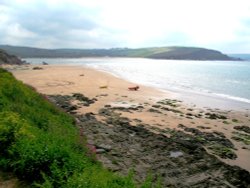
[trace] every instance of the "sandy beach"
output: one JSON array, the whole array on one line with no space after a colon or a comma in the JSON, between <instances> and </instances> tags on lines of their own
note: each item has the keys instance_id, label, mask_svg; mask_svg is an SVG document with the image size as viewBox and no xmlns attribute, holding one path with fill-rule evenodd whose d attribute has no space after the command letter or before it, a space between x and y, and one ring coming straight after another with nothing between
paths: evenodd
<instances>
[{"instance_id":1,"label":"sandy beach","mask_svg":"<svg viewBox=\"0 0 250 188\"><path fill-rule=\"evenodd\" d=\"M175 99L177 94L172 92L165 92L152 88L140 85L139 91L129 91L128 88L137 85L107 73L84 67L74 66L42 65L40 70L34 70L32 65L7 67L14 75L19 80L34 87L39 92L46 95L71 95L74 93L79 93L91 99L95 99L95 103L88 105L82 105L76 100L71 101L77 108L74 113L78 115L85 114L92 114L98 121L105 122L105 116L100 115L100 109L105 109L109 108L116 109L121 117L130 119L130 126L135 126L139 123L144 125L149 130L155 133L168 135L173 131L181 131L188 135L192 135L196 138L202 140L203 147L206 151L225 163L238 166L250 172L250 145L249 141L250 115L250 111L223 110L217 109L199 108L194 106L190 106L181 101ZM227 152L221 152L217 146L225 146L225 142L230 144ZM109 163L101 156L99 156L100 160L109 167ZM208 143L208 140L211 138L217 138ZM89 140L94 142L94 137L90 137Z\"/></svg>"}]
</instances>

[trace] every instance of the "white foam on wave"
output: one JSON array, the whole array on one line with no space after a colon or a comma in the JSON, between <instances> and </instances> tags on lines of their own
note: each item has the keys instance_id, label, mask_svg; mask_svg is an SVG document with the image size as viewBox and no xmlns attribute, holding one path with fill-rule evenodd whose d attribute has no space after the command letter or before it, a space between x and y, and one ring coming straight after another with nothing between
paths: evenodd
<instances>
[{"instance_id":1,"label":"white foam on wave","mask_svg":"<svg viewBox=\"0 0 250 188\"><path fill-rule=\"evenodd\" d=\"M250 100L245 98L238 97L225 94L214 93L215 95L228 99L237 101L241 102L248 103L250 104Z\"/></svg>"}]
</instances>

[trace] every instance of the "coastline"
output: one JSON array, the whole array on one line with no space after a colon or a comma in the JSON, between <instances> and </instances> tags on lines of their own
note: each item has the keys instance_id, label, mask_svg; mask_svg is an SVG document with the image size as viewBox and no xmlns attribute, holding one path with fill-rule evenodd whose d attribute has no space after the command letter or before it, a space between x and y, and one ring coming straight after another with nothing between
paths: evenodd
<instances>
[{"instance_id":1,"label":"coastline","mask_svg":"<svg viewBox=\"0 0 250 188\"><path fill-rule=\"evenodd\" d=\"M171 92L177 94L176 96L185 103L191 105L195 105L200 108L219 108L225 110L233 109L243 111L250 108L250 99L246 93L248 87L244 87L245 90L241 87L247 83L242 79L242 85L235 85L235 83L240 82L240 80L234 81L234 85L228 84L233 81L228 76L231 70L227 67L232 65L221 61L211 62L208 64L202 65L200 72L198 72L195 70L196 79L193 79L194 76L187 71L183 71L183 66L185 70L196 68L197 62L192 61L187 63L186 61L176 61L172 67L172 61L161 60L157 60L157 65L165 70L171 70L169 71L163 72L159 69L151 67L152 61L145 58L141 58L137 62L138 58L116 58L104 57L106 58L101 58L57 59L56 60L48 58L43 59L51 65L59 65L57 64L65 65L82 66L95 69L99 71L105 72L119 78L135 83L153 88L155 88L167 93ZM221 66L221 62L225 70L223 70L222 76L225 76L225 82L221 82L215 73L214 81L211 77L212 72L207 73L209 74L204 73L204 70L208 65L212 70L216 65ZM40 58L29 58L25 60L34 64L38 65L42 63ZM211 83L215 82L216 84L212 84L213 89L208 82L208 88L206 84L208 77ZM172 69L176 72L181 73L177 78L174 72L172 76ZM143 67L145 63L149 63L149 69ZM203 76L199 79L199 73L203 72ZM240 63L239 67L248 65L241 64ZM176 65L180 71L176 71ZM125 67L123 63L128 63ZM218 86L216 82L221 83ZM236 92L232 92L231 88ZM109 66L104 64L109 63ZM236 69L236 72L241 70ZM181 76L186 74L188 76Z\"/></svg>"},{"instance_id":2,"label":"coastline","mask_svg":"<svg viewBox=\"0 0 250 188\"><path fill-rule=\"evenodd\" d=\"M168 94L171 93L174 97L174 98L182 101L187 105L196 106L194 107L201 108L207 108L225 110L231 110L242 111L242 112L250 110L250 99L235 96L226 94L209 92L210 91L200 91L192 89L187 89L172 87L165 87L167 86L161 87L159 84L158 86L154 84L150 83L141 82L141 81L137 82L136 80L134 81L128 77L118 73L111 70L106 70L105 68L101 68L97 66L92 66L87 65L88 69L89 68L106 73L111 74L111 75L121 79L151 88L156 89L161 92ZM82 67L86 67L86 65L82 65L84 66Z\"/></svg>"},{"instance_id":3,"label":"coastline","mask_svg":"<svg viewBox=\"0 0 250 188\"><path fill-rule=\"evenodd\" d=\"M33 65L17 68L10 68L15 77L23 82L36 88L38 92L48 95L69 95L73 93L82 93L90 98L97 98L98 101L87 107L77 109L78 114L94 113L98 120L102 121L104 118L98 115L99 110L107 105L114 107L118 107L123 110L119 111L123 116L133 120L138 120L153 127L156 132L165 129L179 130L184 131L179 125L184 125L189 128L193 128L207 133L211 133L215 131L222 133L226 138L232 142L235 148L233 150L237 157L236 159L223 159L217 156L221 160L231 165L237 165L246 170L250 171L250 165L248 161L250 157L250 147L244 143L231 139L236 131L233 127L245 125L249 127L250 117L249 111L238 111L234 109L229 110L213 109L202 109L196 106L191 106L182 102L176 102L170 101L168 108L169 111L162 110L157 102L167 99L174 100L180 94L171 92L163 92L159 90L141 85L139 91L130 91L126 88L136 85L135 84L113 76L110 74L89 68L73 66L43 65L41 70L33 70ZM213 119L207 118L206 113L213 113L227 116L226 120L218 118ZM130 112L123 109L140 106L143 106L143 110ZM201 113L201 117L196 116ZM136 125L132 121L131 125ZM102 86L108 87L101 89ZM177 113L178 110L182 113Z\"/></svg>"},{"instance_id":4,"label":"coastline","mask_svg":"<svg viewBox=\"0 0 250 188\"><path fill-rule=\"evenodd\" d=\"M184 101L185 104L193 106L197 108L214 109L218 109L227 111L230 110L238 111L243 112L247 112L247 110L250 114L250 103L232 99L234 97L223 96L212 94L199 93L188 91L177 91L176 89L175 93L177 93L176 97L180 100Z\"/></svg>"}]
</instances>

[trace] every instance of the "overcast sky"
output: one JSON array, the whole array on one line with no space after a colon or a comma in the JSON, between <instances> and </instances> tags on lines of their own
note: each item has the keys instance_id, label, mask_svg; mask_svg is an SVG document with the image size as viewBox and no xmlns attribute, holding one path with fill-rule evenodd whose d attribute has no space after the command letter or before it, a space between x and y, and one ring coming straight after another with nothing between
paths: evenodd
<instances>
[{"instance_id":1,"label":"overcast sky","mask_svg":"<svg viewBox=\"0 0 250 188\"><path fill-rule=\"evenodd\" d=\"M165 46L196 46L216 49L226 53L250 53L250 0L0 0L0 44L30 46L46 48L102 48L125 47L137 48L142 47Z\"/></svg>"}]
</instances>

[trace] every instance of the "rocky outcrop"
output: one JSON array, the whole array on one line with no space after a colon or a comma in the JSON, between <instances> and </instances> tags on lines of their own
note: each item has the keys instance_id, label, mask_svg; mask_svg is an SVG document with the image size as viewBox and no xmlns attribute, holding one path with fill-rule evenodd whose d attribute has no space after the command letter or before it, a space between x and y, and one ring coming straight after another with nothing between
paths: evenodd
<instances>
[{"instance_id":1,"label":"rocky outcrop","mask_svg":"<svg viewBox=\"0 0 250 188\"><path fill-rule=\"evenodd\" d=\"M25 64L25 62L24 62L18 58L16 56L7 54L6 52L0 49L0 65L3 64L18 65Z\"/></svg>"},{"instance_id":2,"label":"rocky outcrop","mask_svg":"<svg viewBox=\"0 0 250 188\"><path fill-rule=\"evenodd\" d=\"M189 187L247 187L250 183L250 173L236 166L230 166L220 161L216 156L228 159L234 159L237 157L233 152L234 144L221 133L217 132L203 132L197 129L191 128L181 124L177 127L183 131L168 128L160 129L144 123L138 120L136 121L123 116L120 112L126 110L122 108L117 108L107 105L99 110L98 114L91 113L79 114L75 114L75 108L70 108L74 105L70 102L75 99L81 104L76 108L85 108L86 101L90 106L94 100L78 93L70 96L62 95L50 95L48 99L69 113L74 114L76 125L79 126L80 135L87 137L89 149L96 154L97 159L102 162L105 167L120 174L126 175L130 170L134 170L134 178L139 182L143 181L150 173L153 181L160 180L162 187L176 187L180 188ZM161 105L173 106L177 106L179 101L163 100L152 108L161 109ZM205 148L211 150L213 155L208 153ZM132 126L132 122L137 124ZM141 110L137 108L132 110Z\"/></svg>"}]
</instances>

